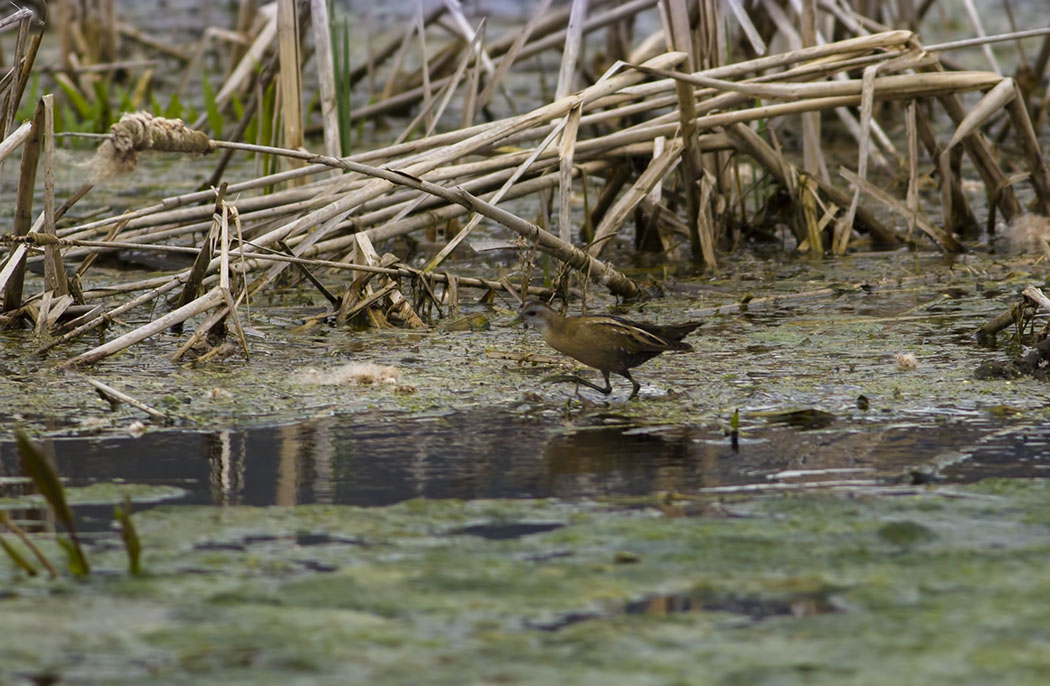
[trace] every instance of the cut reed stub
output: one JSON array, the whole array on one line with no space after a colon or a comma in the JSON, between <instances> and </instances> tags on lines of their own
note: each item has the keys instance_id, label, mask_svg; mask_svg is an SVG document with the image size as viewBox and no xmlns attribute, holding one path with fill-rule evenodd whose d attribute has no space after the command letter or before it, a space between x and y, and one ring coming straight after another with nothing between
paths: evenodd
<instances>
[{"instance_id":1,"label":"cut reed stub","mask_svg":"<svg viewBox=\"0 0 1050 686\"><path fill-rule=\"evenodd\" d=\"M110 129L110 137L100 145L91 164L97 181L133 171L137 165L139 151L146 150L195 154L206 154L213 150L212 142L206 133L190 128L180 119L171 119L154 116L148 112L125 113Z\"/></svg>"}]
</instances>

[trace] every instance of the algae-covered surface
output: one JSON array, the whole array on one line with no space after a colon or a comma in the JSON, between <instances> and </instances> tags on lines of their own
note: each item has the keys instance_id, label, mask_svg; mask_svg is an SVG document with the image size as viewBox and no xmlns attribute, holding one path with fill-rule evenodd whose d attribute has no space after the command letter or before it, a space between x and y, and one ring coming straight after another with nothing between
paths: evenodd
<instances>
[{"instance_id":1,"label":"algae-covered surface","mask_svg":"<svg viewBox=\"0 0 1050 686\"><path fill-rule=\"evenodd\" d=\"M623 508L589 500L415 500L377 509L337 506L159 508L135 518L145 547L145 575L130 577L120 547L104 540L88 548L96 573L86 581L23 579L9 571L0 576L0 679L5 683L85 683L772 684L1045 684L1050 674L1050 627L1045 600L1050 589L1050 480L989 480L976 485L899 490L879 497L808 494L723 502L725 517L683 516L675 506Z\"/></svg>"}]
</instances>

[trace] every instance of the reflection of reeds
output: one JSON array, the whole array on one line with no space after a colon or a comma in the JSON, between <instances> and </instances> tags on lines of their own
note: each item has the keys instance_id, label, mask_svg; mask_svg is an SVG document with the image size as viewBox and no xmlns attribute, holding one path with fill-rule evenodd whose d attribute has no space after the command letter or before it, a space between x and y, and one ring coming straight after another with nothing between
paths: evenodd
<instances>
[{"instance_id":1,"label":"reflection of reeds","mask_svg":"<svg viewBox=\"0 0 1050 686\"><path fill-rule=\"evenodd\" d=\"M243 2L235 33L211 26L187 60L181 83L197 78L204 54L226 54L226 79L212 91L205 81L205 110L188 129L193 145L148 135L138 151L221 152L208 190L183 194L126 213L51 229L63 211L46 192L43 218L33 221L36 157L54 143L42 115L0 142L0 158L21 146L23 153L11 259L0 269L7 322L28 315L41 333L60 334L40 346L41 352L70 342L132 308L181 292L171 313L68 361L88 364L201 314L205 320L175 356L231 323L246 354L237 311L293 264L310 265L319 284L345 269L356 276L329 298L339 323L364 313L373 324L425 325L415 311L428 302L454 310L461 286L501 290L510 282L442 273L446 259L485 220L508 231L526 255L535 248L565 264L564 270L630 299L640 288L607 260L630 218L636 220L635 246L674 257L687 245L693 258L713 271L745 232L788 225L795 248L815 257L846 252L861 237L886 247L927 237L946 252L962 250L959 232L977 221L959 182L962 156L967 155L984 183L993 209L1010 221L1023 212L1012 185L1030 182L1038 212L1050 215L1050 180L1031 113L1041 72L1019 84L992 71L949 70L940 56L955 44L924 49L914 32L884 28L844 3L801 2L797 25L778 3L761 4L778 22L748 13L748 3L669 0L579 0L555 10L542 0L523 27L497 36L487 19L468 17L456 1L419 9L390 39L369 48L366 62L351 66L349 24L322 0L282 0L255 13L256 2ZM85 259L77 276L87 280L92 254L132 245L136 249L190 253L197 258L194 270L80 291L74 279L66 297L59 282L60 257ZM524 102L510 87L536 56L550 50L561 50L556 90L550 102ZM420 270L382 253L382 242L423 231L434 237L438 226L450 230ZM824 112L836 114L856 140L857 164L828 175ZM1028 173L1008 176L984 132L992 125L1010 129ZM941 220L925 216L917 199L923 150L941 182ZM45 249L45 293L24 300L22 270L31 248ZM301 110L304 88L317 83L324 154L306 152L311 107ZM226 182L227 162L236 152L256 154L269 171L247 181ZM886 174L901 155L906 158L908 195L898 200L868 170ZM510 200L531 197L553 212L532 222L500 206ZM17 109L28 71L25 66L5 85L4 115ZM898 118L906 124L907 148L900 154L881 126ZM87 92L108 99L106 88L88 89L68 72L59 83L68 98ZM107 306L60 332L59 303L82 317L90 304ZM632 21L645 12L662 30L635 40ZM589 34L606 30L608 54L587 56ZM349 157L352 125L372 127L371 149L356 143ZM933 121L946 115L955 128L949 141L938 141ZM902 232L865 204L873 201L901 218ZM782 141L797 129L801 160L784 153ZM29 64L36 49L27 29L18 49ZM1043 38L1044 49L1028 69L1046 70L1050 39ZM959 96L975 90L984 94L968 111ZM921 27L922 13L899 18L902 26ZM580 187L587 217L576 229ZM768 52L783 37L791 49ZM385 141L386 124L403 117ZM840 41L819 34L832 25ZM83 95L85 111L99 108Z\"/></svg>"}]
</instances>

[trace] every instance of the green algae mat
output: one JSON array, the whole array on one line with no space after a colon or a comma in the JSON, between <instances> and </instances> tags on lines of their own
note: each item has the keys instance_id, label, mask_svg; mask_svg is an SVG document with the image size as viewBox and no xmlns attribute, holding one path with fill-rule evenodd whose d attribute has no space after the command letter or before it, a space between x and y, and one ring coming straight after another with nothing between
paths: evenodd
<instances>
[{"instance_id":1,"label":"green algae mat","mask_svg":"<svg viewBox=\"0 0 1050 686\"><path fill-rule=\"evenodd\" d=\"M144 550L144 575L130 577L119 541L103 536L87 547L95 571L87 581L26 579L0 559L0 683L339 684L1046 684L1050 676L1050 480L988 480L964 487L889 487L874 495L820 493L722 501L718 516L691 516L669 500L627 507L596 501L410 501L378 509L334 506L196 508L164 506L135 515Z\"/></svg>"}]
</instances>

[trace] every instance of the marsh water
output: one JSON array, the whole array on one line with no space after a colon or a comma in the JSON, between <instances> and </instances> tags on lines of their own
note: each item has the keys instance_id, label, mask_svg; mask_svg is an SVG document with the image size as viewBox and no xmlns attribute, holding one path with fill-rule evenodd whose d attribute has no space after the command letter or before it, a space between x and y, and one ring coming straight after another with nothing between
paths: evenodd
<instances>
[{"instance_id":1,"label":"marsh water","mask_svg":"<svg viewBox=\"0 0 1050 686\"><path fill-rule=\"evenodd\" d=\"M415 498L449 499L544 498L624 500L662 494L709 494L967 481L989 476L1044 477L1050 467L1046 382L1035 378L987 379L974 374L979 365L1016 357L1022 350L1005 331L994 346L980 345L973 333L978 325L1008 307L1012 289L1002 286L1038 278L1027 257L989 254L985 248L947 263L936 254L872 253L826 262L750 259L716 278L675 280L674 295L624 306L599 300L601 308L656 321L703 318L704 324L691 338L695 352L662 356L635 371L644 385L639 400L627 402L627 383L615 384L611 397L547 378L574 366L545 347L538 334L509 325L513 304L465 305L461 316L436 317L429 332L357 332L322 326L300 334L292 330L311 310L300 302L318 297L300 285L284 292L291 305L276 305L255 315L251 362L234 357L200 367L171 365L162 353L176 343L161 339L140 353L105 363L85 374L35 370L17 351L6 355L8 393L1 411L35 430L71 487L110 482L170 487L165 502L190 505L387 505ZM85 376L105 381L170 414L176 425L166 427L127 405L112 407L94 394ZM325 384L324 378L354 365L384 365L397 375L397 382ZM13 443L0 443L0 492L13 497L23 490ZM80 510L86 527L107 528L110 509L86 505ZM761 296L745 309L736 305L750 293ZM914 356L913 368L896 359L901 352ZM740 418L735 438L730 430L734 411ZM513 359L527 354L547 355L537 361Z\"/></svg>"}]
</instances>

